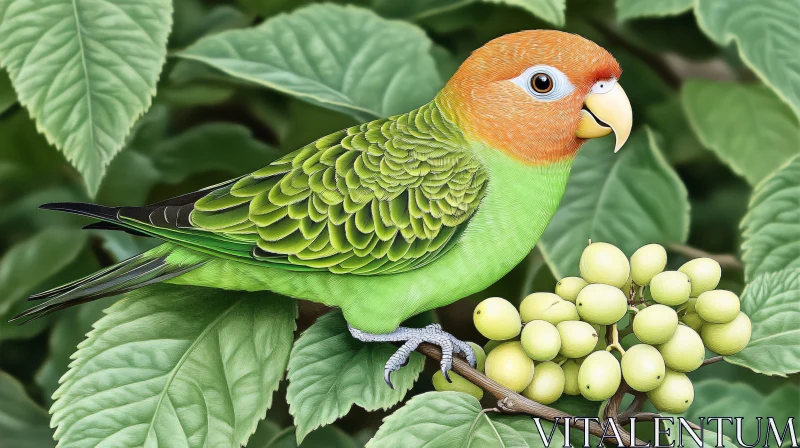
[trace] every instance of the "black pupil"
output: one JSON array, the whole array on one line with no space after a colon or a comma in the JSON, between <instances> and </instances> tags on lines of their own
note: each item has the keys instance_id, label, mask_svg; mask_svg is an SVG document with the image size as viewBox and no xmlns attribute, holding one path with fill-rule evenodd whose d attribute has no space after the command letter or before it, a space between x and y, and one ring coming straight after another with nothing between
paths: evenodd
<instances>
[{"instance_id":1,"label":"black pupil","mask_svg":"<svg viewBox=\"0 0 800 448\"><path fill-rule=\"evenodd\" d=\"M551 86L551 80L549 76L543 74L535 75L534 82L534 86L537 91L541 92L545 92L550 90Z\"/></svg>"}]
</instances>

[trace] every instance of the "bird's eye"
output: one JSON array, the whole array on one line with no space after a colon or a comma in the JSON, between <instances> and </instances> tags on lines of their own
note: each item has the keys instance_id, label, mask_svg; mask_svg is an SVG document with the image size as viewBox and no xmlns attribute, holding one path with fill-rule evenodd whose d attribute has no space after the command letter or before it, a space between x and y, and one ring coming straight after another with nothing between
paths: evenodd
<instances>
[{"instance_id":1,"label":"bird's eye","mask_svg":"<svg viewBox=\"0 0 800 448\"><path fill-rule=\"evenodd\" d=\"M531 87L535 92L544 94L550 92L553 88L554 84L552 78L548 74L544 73L536 73L531 79Z\"/></svg>"}]
</instances>

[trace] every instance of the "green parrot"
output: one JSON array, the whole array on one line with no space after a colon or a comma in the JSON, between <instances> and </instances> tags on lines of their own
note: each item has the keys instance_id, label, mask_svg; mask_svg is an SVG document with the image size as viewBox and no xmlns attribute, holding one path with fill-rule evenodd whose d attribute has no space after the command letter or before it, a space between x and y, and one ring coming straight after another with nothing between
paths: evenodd
<instances>
[{"instance_id":1,"label":"green parrot","mask_svg":"<svg viewBox=\"0 0 800 448\"><path fill-rule=\"evenodd\" d=\"M41 207L84 215L100 220L87 228L119 230L164 241L160 246L74 282L28 298L43 301L16 317L31 319L78 304L161 282L235 290L268 291L341 308L353 336L363 341L389 341L403 344L385 365L384 379L391 388L390 377L423 341L442 347L441 368L446 378L455 353L462 353L473 366L476 358L470 347L434 324L421 329L400 327L401 322L419 313L447 305L497 282L530 252L558 207L577 151L586 139L616 133L616 152L628 138L632 124L631 105L617 81L622 71L614 58L600 46L577 35L556 31L533 30L502 36L475 50L432 101L411 112L365 123L325 136L246 176L144 207L112 207L80 203L51 203Z\"/></svg>"}]
</instances>

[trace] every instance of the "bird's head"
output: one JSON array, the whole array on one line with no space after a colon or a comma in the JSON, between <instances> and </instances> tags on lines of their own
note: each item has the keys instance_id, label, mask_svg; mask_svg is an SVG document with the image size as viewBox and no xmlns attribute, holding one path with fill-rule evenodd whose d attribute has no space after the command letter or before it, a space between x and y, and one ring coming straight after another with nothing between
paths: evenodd
<instances>
[{"instance_id":1,"label":"bird's head","mask_svg":"<svg viewBox=\"0 0 800 448\"><path fill-rule=\"evenodd\" d=\"M616 136L615 152L627 141L632 125L631 105L618 82L621 74L620 66L611 54L593 42L574 34L550 30L533 30L506 35L491 41L471 54L451 79L440 95L454 113L456 119L470 138L481 141L529 164L546 164L574 157L582 143L589 138L601 137L614 132Z\"/></svg>"}]
</instances>

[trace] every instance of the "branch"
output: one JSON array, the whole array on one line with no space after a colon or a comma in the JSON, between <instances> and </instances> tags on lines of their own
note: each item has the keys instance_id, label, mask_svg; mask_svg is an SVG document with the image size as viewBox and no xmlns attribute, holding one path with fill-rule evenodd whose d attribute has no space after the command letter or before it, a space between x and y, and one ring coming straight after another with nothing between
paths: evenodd
<instances>
[{"instance_id":1,"label":"branch","mask_svg":"<svg viewBox=\"0 0 800 448\"><path fill-rule=\"evenodd\" d=\"M733 269L741 271L744 267L742 262L735 256L731 254L711 254L702 250L687 245L676 243L670 243L667 248L671 251L675 252L689 258L699 258L703 257L710 258L718 262L723 269Z\"/></svg>"},{"instance_id":2,"label":"branch","mask_svg":"<svg viewBox=\"0 0 800 448\"><path fill-rule=\"evenodd\" d=\"M463 359L454 356L452 370L476 385L493 395L498 401L498 407L502 412L526 414L554 422L556 418L570 418L575 427L583 429L585 425L583 421L575 420L573 416L564 412L533 401L501 385L474 369ZM422 354L437 361L441 361L441 348L428 343L422 343L416 350ZM619 433L624 446L631 446L633 441L637 445L645 445L641 440L632 441L628 432L618 426ZM603 428L600 424L590 421L589 432L598 437L603 438Z\"/></svg>"},{"instance_id":3,"label":"branch","mask_svg":"<svg viewBox=\"0 0 800 448\"><path fill-rule=\"evenodd\" d=\"M619 424L624 426L630 423L629 419L639 414L647 400L646 393L636 392L633 401L626 410L619 414L616 418Z\"/></svg>"},{"instance_id":4,"label":"branch","mask_svg":"<svg viewBox=\"0 0 800 448\"><path fill-rule=\"evenodd\" d=\"M701 367L704 366L718 362L723 360L723 357L721 356L717 356L706 359L702 364Z\"/></svg>"}]
</instances>

